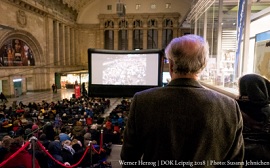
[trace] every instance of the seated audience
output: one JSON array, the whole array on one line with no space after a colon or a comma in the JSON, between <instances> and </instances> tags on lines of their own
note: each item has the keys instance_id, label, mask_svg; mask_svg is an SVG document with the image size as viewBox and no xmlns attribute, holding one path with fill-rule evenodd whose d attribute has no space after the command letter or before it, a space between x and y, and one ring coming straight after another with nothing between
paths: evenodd
<instances>
[{"instance_id":1,"label":"seated audience","mask_svg":"<svg viewBox=\"0 0 270 168\"><path fill-rule=\"evenodd\" d=\"M7 141L3 139L2 146L0 146L0 158L4 161L15 150L9 150L9 144L14 141L12 137L23 136L25 141L34 136L35 136L54 158L60 162L67 165L71 165L76 163L80 160L89 144L90 140L96 145L97 151L99 151L100 131L101 133L102 126L105 122L103 115L105 109L109 106L107 100L96 98L78 98L76 99L64 99L55 103L53 102L49 103L44 100L40 103L29 103L26 105L21 102L18 105L15 101L9 109L3 105L0 106L0 110L5 112L0 117L1 121L0 125L0 130L11 136ZM46 153L37 145L35 147L35 154L38 165L35 167L48 168L52 168L63 167L48 157ZM109 153L102 152L101 154L91 149L86 155L82 162L79 166L84 167L88 167L92 164L98 164L101 159L106 159ZM32 157L33 149L31 144L25 151ZM5 127L1 123L5 123L11 127L9 129ZM30 164L25 166L26 167L32 165L31 159L28 159ZM15 164L10 161L6 166ZM22 146L18 145L16 149L18 150ZM74 122L69 122L70 118ZM93 156L93 160L88 159ZM104 145L104 150L107 145Z\"/></svg>"}]
</instances>

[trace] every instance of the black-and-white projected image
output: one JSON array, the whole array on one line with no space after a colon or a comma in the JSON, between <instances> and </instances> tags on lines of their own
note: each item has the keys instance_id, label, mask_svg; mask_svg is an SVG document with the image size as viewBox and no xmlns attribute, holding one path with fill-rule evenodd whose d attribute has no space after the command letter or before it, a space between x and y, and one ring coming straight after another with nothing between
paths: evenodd
<instances>
[{"instance_id":1,"label":"black-and-white projected image","mask_svg":"<svg viewBox=\"0 0 270 168\"><path fill-rule=\"evenodd\" d=\"M157 54L152 53L150 54L115 54L94 53L92 56L92 84L118 85L158 85L158 69L159 63L157 58L158 58Z\"/></svg>"}]
</instances>

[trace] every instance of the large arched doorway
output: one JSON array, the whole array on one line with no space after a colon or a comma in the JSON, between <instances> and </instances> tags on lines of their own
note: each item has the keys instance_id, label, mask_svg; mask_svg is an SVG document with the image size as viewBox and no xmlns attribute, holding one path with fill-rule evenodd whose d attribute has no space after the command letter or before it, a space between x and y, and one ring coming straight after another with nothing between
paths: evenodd
<instances>
[{"instance_id":1,"label":"large arched doorway","mask_svg":"<svg viewBox=\"0 0 270 168\"><path fill-rule=\"evenodd\" d=\"M0 38L0 73L1 71L0 80L3 86L0 86L0 90L7 95L13 96L18 96L24 92L27 92L27 90L34 90L33 78L35 69L37 66L41 66L45 63L42 49L39 43L33 35L28 32L21 30L13 30L5 32Z\"/></svg>"}]
</instances>

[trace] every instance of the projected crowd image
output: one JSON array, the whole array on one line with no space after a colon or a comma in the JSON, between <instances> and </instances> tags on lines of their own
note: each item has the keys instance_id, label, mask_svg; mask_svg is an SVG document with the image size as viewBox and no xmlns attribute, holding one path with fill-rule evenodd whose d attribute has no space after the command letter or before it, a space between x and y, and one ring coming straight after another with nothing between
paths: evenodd
<instances>
[{"instance_id":1,"label":"projected crowd image","mask_svg":"<svg viewBox=\"0 0 270 168\"><path fill-rule=\"evenodd\" d=\"M102 64L104 70L102 74L102 83L105 84L126 85L145 85L146 83L146 57L141 55L131 55L127 57L119 56L115 56L112 58L108 57L103 63L103 66Z\"/></svg>"}]
</instances>

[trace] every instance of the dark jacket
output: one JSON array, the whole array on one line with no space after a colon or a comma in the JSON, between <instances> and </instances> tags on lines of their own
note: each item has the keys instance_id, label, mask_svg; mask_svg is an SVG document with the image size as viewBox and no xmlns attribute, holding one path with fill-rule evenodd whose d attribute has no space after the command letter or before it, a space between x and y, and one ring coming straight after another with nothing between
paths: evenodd
<instances>
[{"instance_id":1,"label":"dark jacket","mask_svg":"<svg viewBox=\"0 0 270 168\"><path fill-rule=\"evenodd\" d=\"M269 135L270 125L268 119L265 117L268 117L270 112L270 106L268 105L261 105L255 104L249 101L238 100L239 105L242 112L243 119L244 125L243 135L245 144L245 155L244 159L247 160L252 160L269 161L270 159L270 133Z\"/></svg>"},{"instance_id":2,"label":"dark jacket","mask_svg":"<svg viewBox=\"0 0 270 168\"><path fill-rule=\"evenodd\" d=\"M62 146L60 142L61 141L54 141L50 142L50 143L48 147L48 151L54 158L55 159L62 163L64 163L62 155ZM51 168L60 168L61 166L55 162L55 161L50 158L48 161L48 167Z\"/></svg>"},{"instance_id":3,"label":"dark jacket","mask_svg":"<svg viewBox=\"0 0 270 168\"><path fill-rule=\"evenodd\" d=\"M204 88L199 82L193 79L177 79L171 81L166 87L149 89L135 94L131 104L128 122L124 131L124 141L121 153L121 159L125 161L133 161L138 162L142 156L144 161L152 162L169 161L167 160L180 161L205 161L205 166L207 161L217 161L226 162L229 160L232 162L239 162L243 161L244 148L242 135L243 123L239 107L235 100L212 90Z\"/></svg>"}]
</instances>

